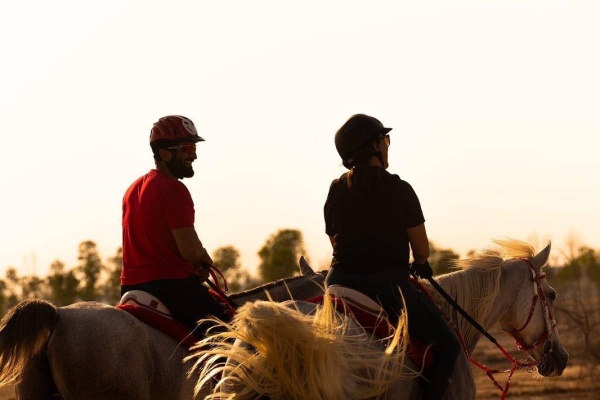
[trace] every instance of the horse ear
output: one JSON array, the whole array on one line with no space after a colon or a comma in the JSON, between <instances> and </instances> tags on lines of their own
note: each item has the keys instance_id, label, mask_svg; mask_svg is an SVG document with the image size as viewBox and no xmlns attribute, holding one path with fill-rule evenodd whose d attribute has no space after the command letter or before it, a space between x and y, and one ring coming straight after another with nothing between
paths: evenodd
<instances>
[{"instance_id":1,"label":"horse ear","mask_svg":"<svg viewBox=\"0 0 600 400\"><path fill-rule=\"evenodd\" d=\"M538 269L541 270L541 268L547 264L549 257L551 248L551 244L552 243L548 242L548 245L541 251L536 255L534 257L532 260L533 265Z\"/></svg>"},{"instance_id":2,"label":"horse ear","mask_svg":"<svg viewBox=\"0 0 600 400\"><path fill-rule=\"evenodd\" d=\"M299 265L300 271L302 276L305 276L314 275L315 273L306 260L302 255L299 260Z\"/></svg>"}]
</instances>

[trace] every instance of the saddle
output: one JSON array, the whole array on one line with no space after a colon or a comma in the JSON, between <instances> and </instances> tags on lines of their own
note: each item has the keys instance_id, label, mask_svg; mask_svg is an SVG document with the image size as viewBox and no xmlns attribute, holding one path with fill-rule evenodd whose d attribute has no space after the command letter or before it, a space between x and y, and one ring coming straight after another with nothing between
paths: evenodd
<instances>
[{"instance_id":1,"label":"saddle","mask_svg":"<svg viewBox=\"0 0 600 400\"><path fill-rule=\"evenodd\" d=\"M173 319L172 315L165 305L156 297L146 292L139 290L133 290L124 294L116 307L129 313L141 321L173 338L183 345L189 350L200 338L195 335L187 326ZM211 292L219 301L219 296L216 296Z\"/></svg>"},{"instance_id":2,"label":"saddle","mask_svg":"<svg viewBox=\"0 0 600 400\"><path fill-rule=\"evenodd\" d=\"M331 297L333 304L337 311L351 318L376 338L380 339L384 339L393 335L395 330L394 326L389 320L381 305L376 302L371 298L361 292L351 288L340 285L330 285L327 289L327 294ZM433 364L433 356L431 351L427 351L429 345L415 338L411 338L410 342L407 349L407 355L415 365L427 368ZM306 301L317 304L323 304L323 296L317 296Z\"/></svg>"}]
</instances>

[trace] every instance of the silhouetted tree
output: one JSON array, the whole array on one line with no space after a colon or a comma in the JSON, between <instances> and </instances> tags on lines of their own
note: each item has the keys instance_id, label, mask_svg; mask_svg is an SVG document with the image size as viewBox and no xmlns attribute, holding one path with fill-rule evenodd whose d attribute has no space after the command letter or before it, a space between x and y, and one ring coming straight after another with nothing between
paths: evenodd
<instances>
[{"instance_id":1,"label":"silhouetted tree","mask_svg":"<svg viewBox=\"0 0 600 400\"><path fill-rule=\"evenodd\" d=\"M50 265L50 274L47 279L50 292L50 301L59 306L64 306L74 303L78 297L78 288L79 282L76 277L73 270L65 271L65 264L57 259Z\"/></svg>"},{"instance_id":2,"label":"silhouetted tree","mask_svg":"<svg viewBox=\"0 0 600 400\"><path fill-rule=\"evenodd\" d=\"M429 261L435 275L439 275L451 272L456 270L455 265L460 256L451 249L440 249L436 248L434 244L430 242L430 254Z\"/></svg>"},{"instance_id":3,"label":"silhouetted tree","mask_svg":"<svg viewBox=\"0 0 600 400\"><path fill-rule=\"evenodd\" d=\"M7 306L6 308L7 303L6 286L7 288L6 283L4 280L0 279L0 315L4 315L4 314L7 310Z\"/></svg>"},{"instance_id":4,"label":"silhouetted tree","mask_svg":"<svg viewBox=\"0 0 600 400\"><path fill-rule=\"evenodd\" d=\"M582 249L579 259L590 280L593 281L600 289L600 252L596 253L593 249L587 247Z\"/></svg>"},{"instance_id":5,"label":"silhouetted tree","mask_svg":"<svg viewBox=\"0 0 600 400\"><path fill-rule=\"evenodd\" d=\"M21 297L20 282L16 269L13 267L11 267L6 270L5 276L6 278L5 282L6 298L6 310L7 310L15 306L19 301Z\"/></svg>"},{"instance_id":6,"label":"silhouetted tree","mask_svg":"<svg viewBox=\"0 0 600 400\"><path fill-rule=\"evenodd\" d=\"M556 275L557 284L562 285L572 283L578 286L580 281L584 274L591 272L592 276L589 277L595 276L598 266L598 262L595 257L594 251L586 246L582 246L576 251L571 250L564 266L560 269Z\"/></svg>"},{"instance_id":7,"label":"silhouetted tree","mask_svg":"<svg viewBox=\"0 0 600 400\"><path fill-rule=\"evenodd\" d=\"M82 286L80 290L81 299L85 301L90 301L98 299L97 287L99 278L101 273L104 268L101 259L97 250L96 245L93 241L85 241L79 244L79 254L78 259L80 263L76 268L76 273L82 277Z\"/></svg>"},{"instance_id":8,"label":"silhouetted tree","mask_svg":"<svg viewBox=\"0 0 600 400\"><path fill-rule=\"evenodd\" d=\"M123 264L122 247L119 247L115 255L107 260L112 266L112 268L108 268L108 277L104 286L104 300L110 303L117 303L120 299L120 291L121 287L120 282L120 278Z\"/></svg>"},{"instance_id":9,"label":"silhouetted tree","mask_svg":"<svg viewBox=\"0 0 600 400\"><path fill-rule=\"evenodd\" d=\"M21 283L22 293L21 300L26 299L33 299L37 298L42 299L49 299L49 291L46 285L45 286L46 281L36 276L27 276L21 279Z\"/></svg>"},{"instance_id":10,"label":"silhouetted tree","mask_svg":"<svg viewBox=\"0 0 600 400\"><path fill-rule=\"evenodd\" d=\"M214 266L221 271L227 281L230 291L237 291L244 287L249 279L249 273L241 267L239 260L240 256L239 251L233 246L229 245L229 246L220 247L214 252L213 256Z\"/></svg>"},{"instance_id":11,"label":"silhouetted tree","mask_svg":"<svg viewBox=\"0 0 600 400\"><path fill-rule=\"evenodd\" d=\"M302 234L299 230L289 229L283 229L272 235L267 241L258 254L261 258L261 262L258 269L261 277L264 281L272 281L295 275L297 272L297 261L304 251L304 247Z\"/></svg>"}]
</instances>

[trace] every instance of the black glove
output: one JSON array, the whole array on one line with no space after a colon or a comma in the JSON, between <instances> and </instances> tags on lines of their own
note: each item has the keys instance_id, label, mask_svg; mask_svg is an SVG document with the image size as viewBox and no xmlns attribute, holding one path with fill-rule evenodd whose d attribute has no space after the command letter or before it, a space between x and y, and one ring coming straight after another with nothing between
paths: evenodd
<instances>
[{"instance_id":1,"label":"black glove","mask_svg":"<svg viewBox=\"0 0 600 400\"><path fill-rule=\"evenodd\" d=\"M410 273L423 279L428 279L433 277L433 271L428 261L426 261L422 264L418 264L415 262L412 263L410 269Z\"/></svg>"}]
</instances>

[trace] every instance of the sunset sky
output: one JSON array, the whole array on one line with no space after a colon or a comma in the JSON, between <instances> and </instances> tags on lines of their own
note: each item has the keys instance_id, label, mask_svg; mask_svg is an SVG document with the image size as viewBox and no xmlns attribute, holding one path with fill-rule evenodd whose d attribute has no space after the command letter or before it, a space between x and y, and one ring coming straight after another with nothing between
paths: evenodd
<instances>
[{"instance_id":1,"label":"sunset sky","mask_svg":"<svg viewBox=\"0 0 600 400\"><path fill-rule=\"evenodd\" d=\"M600 249L600 23L599 1L506 0L440 1L144 1L110 0L101 1L4 1L0 7L0 130L2 137L0 231L0 274L11 265L22 274L46 274L52 261L59 259L71 267L77 263L77 245L85 239L96 242L104 260L113 255L121 244L121 198L129 184L154 166L147 139L152 123L165 114L182 114L192 119L205 142L198 145L195 178L184 180L196 204L196 229L209 252L228 244L240 249L243 265L254 272L259 262L257 252L271 234L284 227L303 231L307 255L314 267L326 268L332 250L324 231L323 206L331 180L344 172L332 141L337 128L353 113L368 113L392 129L389 170L411 183L421 200L429 236L437 246L461 253L489 245L492 238L508 237L537 242L553 241L556 256L569 238Z\"/></svg>"}]
</instances>

